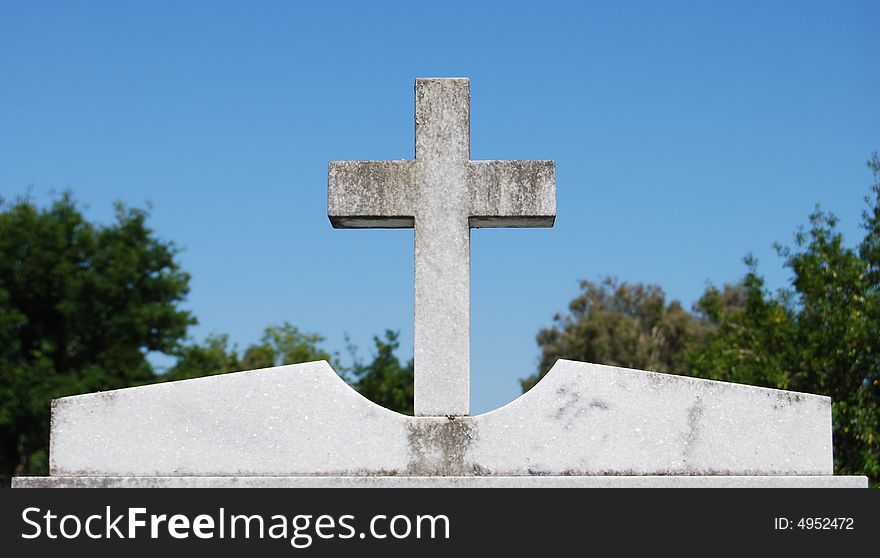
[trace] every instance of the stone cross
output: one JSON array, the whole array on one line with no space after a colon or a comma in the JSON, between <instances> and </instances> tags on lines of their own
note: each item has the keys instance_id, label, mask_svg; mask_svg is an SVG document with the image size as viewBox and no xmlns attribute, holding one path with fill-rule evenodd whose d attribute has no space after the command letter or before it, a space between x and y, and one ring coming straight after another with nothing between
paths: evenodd
<instances>
[{"instance_id":1,"label":"stone cross","mask_svg":"<svg viewBox=\"0 0 880 558\"><path fill-rule=\"evenodd\" d=\"M334 161L329 163L328 196L328 215L333 228L414 228L415 248L414 409L418 416L468 415L470 404L470 339L469 304L470 228L491 227L553 227L555 215L555 161L470 161L470 95L468 78L419 78L415 84L415 160L386 161Z\"/></svg>"}]
</instances>

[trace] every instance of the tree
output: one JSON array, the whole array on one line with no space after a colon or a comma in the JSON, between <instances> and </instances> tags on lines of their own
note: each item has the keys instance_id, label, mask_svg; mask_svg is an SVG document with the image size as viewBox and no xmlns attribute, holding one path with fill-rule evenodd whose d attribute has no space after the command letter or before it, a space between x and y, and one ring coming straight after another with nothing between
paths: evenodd
<instances>
[{"instance_id":1,"label":"tree","mask_svg":"<svg viewBox=\"0 0 880 558\"><path fill-rule=\"evenodd\" d=\"M180 269L174 244L160 240L146 224L148 212L117 204L114 224L105 226L87 222L70 194L64 194L47 208L39 208L28 197L9 204L0 201L0 477L22 474L45 474L50 399L83 392L111 389L150 381L154 376L145 354L150 351L173 353L194 318L179 307L188 292L189 276Z\"/></svg>"},{"instance_id":2,"label":"tree","mask_svg":"<svg viewBox=\"0 0 880 558\"><path fill-rule=\"evenodd\" d=\"M782 389L787 385L782 373L785 364L780 360L781 355L767 352L762 347L788 347L792 344L791 333L792 317L786 304L765 296L764 281L757 273L757 263L751 256L744 258L749 271L736 287L727 286L722 290L709 286L694 307L695 313L706 326L708 332L699 344L694 344L684 356L692 375L711 379L771 387Z\"/></svg>"},{"instance_id":3,"label":"tree","mask_svg":"<svg viewBox=\"0 0 880 558\"><path fill-rule=\"evenodd\" d=\"M712 329L707 341L686 357L696 375L826 395L832 398L835 464L837 472L848 474L867 474L875 484L880 480L880 317L880 159L875 152L868 164L873 173L874 181L862 220L865 236L857 248L846 247L834 216L817 209L810 217L810 229L797 232L794 249L777 245L777 250L793 275L791 286L776 293L767 292L754 260L747 258L749 269L743 282L746 305L732 310L720 308L714 291L706 292L698 306L704 320Z\"/></svg>"},{"instance_id":4,"label":"tree","mask_svg":"<svg viewBox=\"0 0 880 558\"><path fill-rule=\"evenodd\" d=\"M225 335L211 335L202 343L183 344L187 329L196 319L178 307L188 293L189 275L182 271L177 260L178 250L173 243L160 240L147 225L148 212L117 204L114 223L104 226L87 221L70 194L65 194L43 209L26 197L9 204L0 200L0 483L7 484L10 476L48 473L49 404L53 398L162 381L325 359L349 382L337 356L321 348L322 336L302 332L289 323L266 328L260 341L247 347L240 355ZM397 348L396 334L388 333L384 341L376 339L377 352L371 364L357 363L355 369L360 378L353 386L380 403L403 412L412 412L412 363L403 368L392 352ZM153 351L175 356L177 361L166 374L157 376L145 355Z\"/></svg>"},{"instance_id":5,"label":"tree","mask_svg":"<svg viewBox=\"0 0 880 558\"><path fill-rule=\"evenodd\" d=\"M190 344L181 348L177 353L177 362L161 377L165 380L179 380L216 374L321 360L325 360L344 375L344 371L337 358L318 346L324 339L320 335L303 333L287 322L279 326L269 326L265 329L260 343L249 345L240 358L235 347L230 347L227 335L209 335L203 344Z\"/></svg>"},{"instance_id":6,"label":"tree","mask_svg":"<svg viewBox=\"0 0 880 558\"><path fill-rule=\"evenodd\" d=\"M187 344L176 351L177 360L174 365L161 375L161 379L167 381L174 381L243 370L240 360L235 347L230 347L228 335L222 334L213 334L208 336L202 344L194 343Z\"/></svg>"},{"instance_id":7,"label":"tree","mask_svg":"<svg viewBox=\"0 0 880 558\"><path fill-rule=\"evenodd\" d=\"M240 356L236 347L230 346L227 335L211 335L201 344L195 343L184 346L177 352L178 360L161 378L168 381L185 379L230 372L320 360L328 361L337 373L357 391L375 403L405 414L413 414L413 363L402 364L394 352L399 348L398 333L386 330L384 338L374 337L375 349L370 362L365 362L357 356L357 348L349 346L353 362L351 367L343 367L336 354L332 355L319 346L324 339L320 335L303 333L286 321L282 326L270 326L266 328L260 342L248 346Z\"/></svg>"},{"instance_id":8,"label":"tree","mask_svg":"<svg viewBox=\"0 0 880 558\"><path fill-rule=\"evenodd\" d=\"M394 353L399 348L398 333L387 329L384 340L375 335L374 339L375 349L372 361L367 365L357 358L352 347L354 363L351 370L352 384L357 391L375 403L400 413L413 415L413 360L403 365Z\"/></svg>"},{"instance_id":9,"label":"tree","mask_svg":"<svg viewBox=\"0 0 880 558\"><path fill-rule=\"evenodd\" d=\"M525 392L544 376L558 359L570 359L619 366L686 374L688 366L684 359L685 349L705 336L705 326L675 300L667 304L665 295L660 286L623 283L609 277L599 283L584 281L580 282L581 293L569 303L569 313L555 315L553 325L540 331L537 336L541 356L538 372L520 381Z\"/></svg>"},{"instance_id":10,"label":"tree","mask_svg":"<svg viewBox=\"0 0 880 558\"><path fill-rule=\"evenodd\" d=\"M857 247L847 247L837 227L837 218L818 209L810 216L810 227L795 234L795 248L775 247L793 276L790 286L774 293L767 290L753 258L746 257L747 272L739 284L707 288L691 313L684 310L676 301L666 305L662 290L657 286L630 285L607 279L599 285L586 281L581 284L582 293L571 302L568 314L556 316L552 327L541 330L537 338L542 353L538 373L521 381L526 391L560 358L683 373L706 378L827 395L832 398L832 408L835 468L839 474L866 474L875 485L880 481L880 278L880 158L875 152L868 163L874 180L861 223L866 234Z\"/></svg>"}]
</instances>

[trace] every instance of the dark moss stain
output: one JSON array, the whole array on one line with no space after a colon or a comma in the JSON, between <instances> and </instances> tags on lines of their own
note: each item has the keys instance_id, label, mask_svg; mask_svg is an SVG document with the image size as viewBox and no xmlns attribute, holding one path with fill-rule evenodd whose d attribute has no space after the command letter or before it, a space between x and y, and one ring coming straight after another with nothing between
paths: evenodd
<instances>
[{"instance_id":1,"label":"dark moss stain","mask_svg":"<svg viewBox=\"0 0 880 558\"><path fill-rule=\"evenodd\" d=\"M407 438L409 450L409 459L406 474L416 476L455 475L484 475L490 473L482 467L471 462L469 456L471 447L477 438L477 433L472 419L461 417L447 417L447 420L414 420L407 423Z\"/></svg>"},{"instance_id":2,"label":"dark moss stain","mask_svg":"<svg viewBox=\"0 0 880 558\"><path fill-rule=\"evenodd\" d=\"M771 404L774 411L779 411L788 408L794 407L802 402L804 398L801 394L784 391L776 392L776 399L774 403ZM768 398L772 393L768 392Z\"/></svg>"},{"instance_id":3,"label":"dark moss stain","mask_svg":"<svg viewBox=\"0 0 880 558\"><path fill-rule=\"evenodd\" d=\"M57 473L57 469L55 465L55 450L54 446L56 423L56 413L59 411L60 403L58 399L52 399L50 405L49 428L49 472L51 476Z\"/></svg>"},{"instance_id":4,"label":"dark moss stain","mask_svg":"<svg viewBox=\"0 0 880 558\"><path fill-rule=\"evenodd\" d=\"M593 399L590 404L590 408L602 410L604 411L609 409L609 404L603 400L599 399Z\"/></svg>"},{"instance_id":5,"label":"dark moss stain","mask_svg":"<svg viewBox=\"0 0 880 558\"><path fill-rule=\"evenodd\" d=\"M563 404L558 408L554 414L554 418L561 421L566 414L567 414L571 407L575 405L579 399L579 394L575 393L568 393L566 387L559 387L556 391L558 398Z\"/></svg>"},{"instance_id":6,"label":"dark moss stain","mask_svg":"<svg viewBox=\"0 0 880 558\"><path fill-rule=\"evenodd\" d=\"M587 416L590 411L608 411L611 407L610 403L600 398L594 398L588 403L582 402L584 398L580 393L573 391L569 391L561 387L557 389L557 394L562 403L553 414L553 418L559 421L564 421L564 429L569 430L575 427L577 422Z\"/></svg>"},{"instance_id":7,"label":"dark moss stain","mask_svg":"<svg viewBox=\"0 0 880 558\"><path fill-rule=\"evenodd\" d=\"M699 422L703 413L702 400L698 396L693 405L688 410L687 423L688 429L684 436L684 447L683 454L686 463L687 458L692 454L694 446L699 438L700 426Z\"/></svg>"},{"instance_id":8,"label":"dark moss stain","mask_svg":"<svg viewBox=\"0 0 880 558\"><path fill-rule=\"evenodd\" d=\"M636 477L659 476L679 476L683 477L706 476L719 476L723 477L740 476L746 477L755 476L801 476L805 474L803 470L787 469L772 472L764 469L731 469L706 467L699 470L686 467L671 466L666 468L660 467L648 470L623 468L615 469L579 469L575 468L560 470L547 470L531 468L527 469L528 476L605 476L614 477L625 476ZM807 472L806 474L819 475L819 472Z\"/></svg>"}]
</instances>

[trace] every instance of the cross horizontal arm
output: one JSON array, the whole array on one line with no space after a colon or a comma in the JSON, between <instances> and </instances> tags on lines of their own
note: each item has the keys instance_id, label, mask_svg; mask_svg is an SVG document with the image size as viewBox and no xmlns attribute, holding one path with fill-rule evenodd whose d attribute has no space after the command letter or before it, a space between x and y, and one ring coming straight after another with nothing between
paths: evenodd
<instances>
[{"instance_id":1,"label":"cross horizontal arm","mask_svg":"<svg viewBox=\"0 0 880 558\"><path fill-rule=\"evenodd\" d=\"M525 161L469 161L468 166L468 177L470 226L475 228L488 227L553 227L556 213L555 176L555 162L539 160Z\"/></svg>"},{"instance_id":2,"label":"cross horizontal arm","mask_svg":"<svg viewBox=\"0 0 880 558\"><path fill-rule=\"evenodd\" d=\"M330 161L328 172L328 215L333 228L413 228L414 216L418 195L415 183L415 161L409 160L393 161Z\"/></svg>"}]
</instances>

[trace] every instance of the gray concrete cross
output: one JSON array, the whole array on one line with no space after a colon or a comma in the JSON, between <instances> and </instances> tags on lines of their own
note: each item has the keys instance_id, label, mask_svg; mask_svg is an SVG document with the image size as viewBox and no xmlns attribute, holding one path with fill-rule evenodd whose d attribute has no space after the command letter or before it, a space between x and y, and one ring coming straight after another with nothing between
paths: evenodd
<instances>
[{"instance_id":1,"label":"gray concrete cross","mask_svg":"<svg viewBox=\"0 0 880 558\"><path fill-rule=\"evenodd\" d=\"M468 78L419 78L415 84L415 160L388 161L333 161L329 163L328 196L328 216L334 228L414 228L415 248L414 410L418 416L468 415L470 406L470 339L469 304L470 228L491 227L553 227L556 213L554 161L470 161L470 95Z\"/></svg>"}]
</instances>

